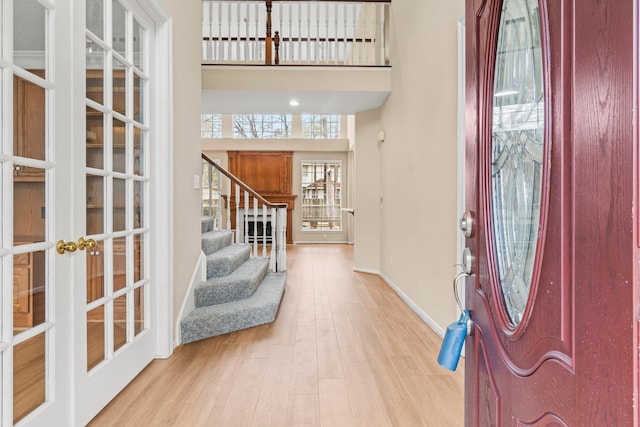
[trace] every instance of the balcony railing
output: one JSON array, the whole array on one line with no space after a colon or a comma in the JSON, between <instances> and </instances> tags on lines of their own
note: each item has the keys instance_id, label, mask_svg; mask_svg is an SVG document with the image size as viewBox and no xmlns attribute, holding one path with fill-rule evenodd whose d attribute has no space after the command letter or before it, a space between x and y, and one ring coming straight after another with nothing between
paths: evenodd
<instances>
[{"instance_id":1,"label":"balcony railing","mask_svg":"<svg viewBox=\"0 0 640 427\"><path fill-rule=\"evenodd\" d=\"M312 1L265 0L261 1L229 0L202 0L202 64L326 65L369 66L389 66L389 17L391 0L362 0L358 2L338 0Z\"/></svg>"}]
</instances>

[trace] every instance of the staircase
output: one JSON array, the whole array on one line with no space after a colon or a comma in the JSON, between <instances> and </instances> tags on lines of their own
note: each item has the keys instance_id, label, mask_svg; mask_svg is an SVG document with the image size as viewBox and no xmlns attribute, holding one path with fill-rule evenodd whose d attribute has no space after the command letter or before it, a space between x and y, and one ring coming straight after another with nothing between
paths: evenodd
<instances>
[{"instance_id":1,"label":"staircase","mask_svg":"<svg viewBox=\"0 0 640 427\"><path fill-rule=\"evenodd\" d=\"M276 273L269 272L269 258L261 257L250 258L251 246L244 244L232 244L233 232L226 230L213 231L213 219L202 219L202 249L206 257L207 280L196 286L194 290L195 308L181 322L181 339L183 344L267 323L274 322L286 283L286 272Z\"/></svg>"}]
</instances>

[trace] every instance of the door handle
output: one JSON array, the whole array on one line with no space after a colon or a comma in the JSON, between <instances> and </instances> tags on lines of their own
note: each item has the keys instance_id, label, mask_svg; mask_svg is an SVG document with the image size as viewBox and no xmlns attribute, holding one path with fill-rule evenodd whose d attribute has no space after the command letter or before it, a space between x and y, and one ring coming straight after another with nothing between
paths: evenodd
<instances>
[{"instance_id":1,"label":"door handle","mask_svg":"<svg viewBox=\"0 0 640 427\"><path fill-rule=\"evenodd\" d=\"M58 254L63 254L66 252L74 252L78 249L78 245L74 242L70 241L71 242L66 242L63 240L59 240L56 244L56 250Z\"/></svg>"},{"instance_id":2,"label":"door handle","mask_svg":"<svg viewBox=\"0 0 640 427\"><path fill-rule=\"evenodd\" d=\"M453 283L453 288L455 299L459 309L460 309L460 313L466 311L462 305L459 295L458 288L458 284L460 280L465 278L469 276L469 274L465 272L462 272L455 276Z\"/></svg>"},{"instance_id":3,"label":"door handle","mask_svg":"<svg viewBox=\"0 0 640 427\"><path fill-rule=\"evenodd\" d=\"M62 254L66 252L74 252L79 249L79 250L83 250L87 249L91 251L96 248L97 244L94 239L86 239L83 237L79 237L77 244L71 241L66 243L64 240L59 240L56 245L56 249L57 253Z\"/></svg>"},{"instance_id":4,"label":"door handle","mask_svg":"<svg viewBox=\"0 0 640 427\"><path fill-rule=\"evenodd\" d=\"M91 251L96 248L97 244L95 240L90 238L91 239L86 239L83 237L79 237L77 245L78 249L82 250L87 249Z\"/></svg>"}]
</instances>

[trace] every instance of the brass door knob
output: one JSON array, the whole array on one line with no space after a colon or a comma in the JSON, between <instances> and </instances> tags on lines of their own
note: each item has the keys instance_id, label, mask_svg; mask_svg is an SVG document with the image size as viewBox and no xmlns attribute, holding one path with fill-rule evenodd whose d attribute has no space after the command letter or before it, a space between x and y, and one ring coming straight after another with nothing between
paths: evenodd
<instances>
[{"instance_id":1,"label":"brass door knob","mask_svg":"<svg viewBox=\"0 0 640 427\"><path fill-rule=\"evenodd\" d=\"M76 251L78 247L76 243L74 242L66 242L66 244L64 240L59 240L56 245L56 249L57 253L62 254L66 252L74 252Z\"/></svg>"},{"instance_id":2,"label":"brass door knob","mask_svg":"<svg viewBox=\"0 0 640 427\"><path fill-rule=\"evenodd\" d=\"M93 239L86 239L83 237L79 237L77 245L78 249L83 250L86 248L90 251L96 248L97 244L95 240Z\"/></svg>"}]
</instances>

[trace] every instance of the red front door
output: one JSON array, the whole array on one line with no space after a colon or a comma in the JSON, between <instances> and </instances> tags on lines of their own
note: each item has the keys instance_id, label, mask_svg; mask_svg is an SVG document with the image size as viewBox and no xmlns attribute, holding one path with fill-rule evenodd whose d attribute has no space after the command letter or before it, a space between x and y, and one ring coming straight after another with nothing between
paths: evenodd
<instances>
[{"instance_id":1,"label":"red front door","mask_svg":"<svg viewBox=\"0 0 640 427\"><path fill-rule=\"evenodd\" d=\"M471 275L467 280L466 304L473 322L472 333L466 342L466 426L637 426L638 309L636 172L637 166L634 133L634 51L634 4L631 0L609 1L587 0L466 0L466 150L467 188L466 205L473 227L466 243L472 255Z\"/></svg>"}]
</instances>

